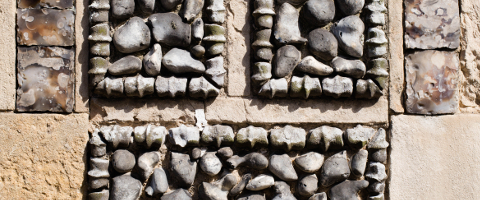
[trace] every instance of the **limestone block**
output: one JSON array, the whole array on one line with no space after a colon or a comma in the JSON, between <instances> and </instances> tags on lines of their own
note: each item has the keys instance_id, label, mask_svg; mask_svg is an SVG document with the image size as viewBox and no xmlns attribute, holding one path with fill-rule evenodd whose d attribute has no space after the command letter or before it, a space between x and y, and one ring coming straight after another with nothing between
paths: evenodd
<instances>
[{"instance_id":1,"label":"limestone block","mask_svg":"<svg viewBox=\"0 0 480 200\"><path fill-rule=\"evenodd\" d=\"M389 50L390 77L389 98L389 107L393 112L400 113L404 113L403 102L404 78L405 78L404 67L403 39L404 30L403 29L403 1L395 1L390 0L387 5L388 7L388 20L389 24L388 29Z\"/></svg>"},{"instance_id":2,"label":"limestone block","mask_svg":"<svg viewBox=\"0 0 480 200\"><path fill-rule=\"evenodd\" d=\"M0 189L0 196L10 199L82 199L87 195L83 189L86 185L83 182L86 175L88 165L85 162L89 160L85 153L89 137L88 132L88 114L78 114L64 115L52 114L48 115L42 114L24 114L2 113L0 123Z\"/></svg>"},{"instance_id":3,"label":"limestone block","mask_svg":"<svg viewBox=\"0 0 480 200\"><path fill-rule=\"evenodd\" d=\"M0 32L2 33L2 37L0 37L0 57L0 68L2 72L0 75L0 110L15 110L15 90L16 86L15 77L15 70L16 54L16 33L15 29L16 23L16 1L0 1L0 10L2 10L0 17L0 22L3 26L0 26Z\"/></svg>"},{"instance_id":4,"label":"limestone block","mask_svg":"<svg viewBox=\"0 0 480 200\"><path fill-rule=\"evenodd\" d=\"M76 11L75 28L75 47L76 51L75 68L75 103L74 112L89 112L89 91L88 87L89 54L87 50L89 45L86 32L89 30L89 15L88 6L90 2L86 1L75 1L76 3L75 7ZM106 3L104 0L96 0L102 3ZM108 6L109 1L106 2ZM92 1L93 3L97 1ZM108 9L106 12L108 13ZM93 10L90 11L94 12Z\"/></svg>"},{"instance_id":5,"label":"limestone block","mask_svg":"<svg viewBox=\"0 0 480 200\"><path fill-rule=\"evenodd\" d=\"M75 41L74 38L74 22L75 20L74 11L70 10L42 9L17 9L17 42L21 45L36 45L59 46L73 46Z\"/></svg>"}]
</instances>

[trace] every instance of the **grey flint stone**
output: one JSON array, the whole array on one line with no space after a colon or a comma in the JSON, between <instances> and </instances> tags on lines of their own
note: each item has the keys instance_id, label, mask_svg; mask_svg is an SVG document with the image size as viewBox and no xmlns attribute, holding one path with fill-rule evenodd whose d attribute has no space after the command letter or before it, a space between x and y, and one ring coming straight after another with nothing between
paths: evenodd
<instances>
[{"instance_id":1,"label":"grey flint stone","mask_svg":"<svg viewBox=\"0 0 480 200\"><path fill-rule=\"evenodd\" d=\"M247 190L254 191L259 191L270 187L274 185L275 183L274 179L272 176L263 174L261 174L249 181L246 187Z\"/></svg>"},{"instance_id":2,"label":"grey flint stone","mask_svg":"<svg viewBox=\"0 0 480 200\"><path fill-rule=\"evenodd\" d=\"M264 47L263 48L259 48L253 51L255 52L254 57L259 61L266 61L270 62L272 60L273 56L272 48Z\"/></svg>"},{"instance_id":3,"label":"grey flint stone","mask_svg":"<svg viewBox=\"0 0 480 200\"><path fill-rule=\"evenodd\" d=\"M225 161L225 160L230 158L232 157L234 153L232 149L229 147L222 147L224 148L220 148L217 152L216 155L221 159Z\"/></svg>"},{"instance_id":4,"label":"grey flint stone","mask_svg":"<svg viewBox=\"0 0 480 200\"><path fill-rule=\"evenodd\" d=\"M291 151L292 150L302 150L305 146L306 136L306 132L304 129L295 127L288 125L283 128L271 130L270 139L271 147L273 148L282 149L287 152Z\"/></svg>"},{"instance_id":5,"label":"grey flint stone","mask_svg":"<svg viewBox=\"0 0 480 200\"><path fill-rule=\"evenodd\" d=\"M155 82L155 89L159 97L165 97L167 96L172 98L177 97L181 97L186 95L187 85L188 79L186 78L178 78L174 76L172 76L168 78L160 76L158 76Z\"/></svg>"},{"instance_id":6,"label":"grey flint stone","mask_svg":"<svg viewBox=\"0 0 480 200\"><path fill-rule=\"evenodd\" d=\"M346 151L342 151L338 153L337 153L325 160L325 161L322 168L321 167L320 178L320 182L321 186L326 187L328 187L336 183L346 180L350 175L350 169L349 164L347 158Z\"/></svg>"},{"instance_id":7,"label":"grey flint stone","mask_svg":"<svg viewBox=\"0 0 480 200\"><path fill-rule=\"evenodd\" d=\"M205 24L204 29L205 34L203 40L207 46L207 55L213 56L218 55L222 53L224 49L224 44L226 41L225 33L225 29L223 26L215 24Z\"/></svg>"},{"instance_id":8,"label":"grey flint stone","mask_svg":"<svg viewBox=\"0 0 480 200\"><path fill-rule=\"evenodd\" d=\"M363 176L366 168L367 161L368 155L368 151L363 149L361 150L360 150L352 157L351 162L351 166L352 174L358 177L359 177Z\"/></svg>"},{"instance_id":9,"label":"grey flint stone","mask_svg":"<svg viewBox=\"0 0 480 200\"><path fill-rule=\"evenodd\" d=\"M242 193L237 200L266 200L265 195L264 193L260 192L246 192Z\"/></svg>"},{"instance_id":10,"label":"grey flint stone","mask_svg":"<svg viewBox=\"0 0 480 200\"><path fill-rule=\"evenodd\" d=\"M369 57L378 57L383 56L387 54L387 45L388 41L383 30L376 28L370 28L369 30L368 28L367 38L368 38L365 42L367 46L368 54Z\"/></svg>"},{"instance_id":11,"label":"grey flint stone","mask_svg":"<svg viewBox=\"0 0 480 200\"><path fill-rule=\"evenodd\" d=\"M201 199L212 200L223 200L228 199L228 194L230 189L237 183L237 179L234 175L230 174L226 175L220 179L212 183L204 182L202 182L199 188L198 192Z\"/></svg>"},{"instance_id":12,"label":"grey flint stone","mask_svg":"<svg viewBox=\"0 0 480 200\"><path fill-rule=\"evenodd\" d=\"M327 96L331 96L335 98L345 97L349 97L352 95L353 91L353 83L352 79L347 77L343 77L339 75L338 75L333 78L326 78L322 80L322 84L323 94Z\"/></svg>"},{"instance_id":13,"label":"grey flint stone","mask_svg":"<svg viewBox=\"0 0 480 200\"><path fill-rule=\"evenodd\" d=\"M188 86L189 90L190 97L195 98L206 99L210 97L214 97L218 96L219 92L220 92L218 88L217 88L211 83L203 77L198 77L200 78L192 78L190 81L189 88Z\"/></svg>"},{"instance_id":14,"label":"grey flint stone","mask_svg":"<svg viewBox=\"0 0 480 200\"><path fill-rule=\"evenodd\" d=\"M268 146L268 133L264 128L260 127L255 127L251 125L247 127L239 130L235 137L235 142L238 146L243 147L255 148L256 147L264 147Z\"/></svg>"},{"instance_id":15,"label":"grey flint stone","mask_svg":"<svg viewBox=\"0 0 480 200\"><path fill-rule=\"evenodd\" d=\"M208 0L207 3L207 9L206 7L208 21L212 22L213 23L222 24L225 20L225 13L226 9L224 6L224 0Z\"/></svg>"},{"instance_id":16,"label":"grey flint stone","mask_svg":"<svg viewBox=\"0 0 480 200\"><path fill-rule=\"evenodd\" d=\"M312 196L317 190L318 186L318 179L316 175L314 174L309 174L300 179L297 184L297 188L298 194L300 194L302 196Z\"/></svg>"},{"instance_id":17,"label":"grey flint stone","mask_svg":"<svg viewBox=\"0 0 480 200\"><path fill-rule=\"evenodd\" d=\"M200 169L208 175L210 176L214 176L218 174L221 171L222 167L222 163L219 158L215 155L217 153L213 152L207 152L206 154L201 157L198 163L198 164L200 167Z\"/></svg>"},{"instance_id":18,"label":"grey flint stone","mask_svg":"<svg viewBox=\"0 0 480 200\"><path fill-rule=\"evenodd\" d=\"M129 174L123 174L125 175L118 176L112 179L112 186L110 198L112 200L136 200L140 195L142 188L142 183L138 180L134 178Z\"/></svg>"},{"instance_id":19,"label":"grey flint stone","mask_svg":"<svg viewBox=\"0 0 480 200\"><path fill-rule=\"evenodd\" d=\"M88 194L88 198L92 200L109 200L109 190L106 189L98 192L93 192Z\"/></svg>"},{"instance_id":20,"label":"grey flint stone","mask_svg":"<svg viewBox=\"0 0 480 200\"><path fill-rule=\"evenodd\" d=\"M198 41L202 40L204 36L204 23L202 19L203 18L198 18L194 20L191 26L193 38Z\"/></svg>"},{"instance_id":21,"label":"grey flint stone","mask_svg":"<svg viewBox=\"0 0 480 200\"><path fill-rule=\"evenodd\" d=\"M163 195L161 198L161 200L192 200L192 196L187 190L180 188L168 193Z\"/></svg>"},{"instance_id":22,"label":"grey flint stone","mask_svg":"<svg viewBox=\"0 0 480 200\"><path fill-rule=\"evenodd\" d=\"M383 93L376 83L370 79L365 80L361 79L359 79L357 80L356 89L355 98L359 98L370 99L382 97Z\"/></svg>"},{"instance_id":23,"label":"grey flint stone","mask_svg":"<svg viewBox=\"0 0 480 200\"><path fill-rule=\"evenodd\" d=\"M377 162L369 162L367 171L365 175L366 179L371 180L377 181L378 182L382 182L386 180L387 179L387 175L385 169L385 165L381 163Z\"/></svg>"},{"instance_id":24,"label":"grey flint stone","mask_svg":"<svg viewBox=\"0 0 480 200\"><path fill-rule=\"evenodd\" d=\"M178 183L179 187L185 188L189 188L193 183L194 182L197 168L197 162L192 162L190 159L188 154L177 153L175 152L171 152L171 160L170 164L172 173L171 179L176 181Z\"/></svg>"},{"instance_id":25,"label":"grey flint stone","mask_svg":"<svg viewBox=\"0 0 480 200\"><path fill-rule=\"evenodd\" d=\"M256 0L254 1L254 5L255 11L254 9L253 13L255 24L260 29L271 29L273 25L273 15L275 15L275 12L273 8L274 1L272 0Z\"/></svg>"},{"instance_id":26,"label":"grey flint stone","mask_svg":"<svg viewBox=\"0 0 480 200\"><path fill-rule=\"evenodd\" d=\"M200 159L203 155L205 155L207 149L206 148L202 148L196 147L191 150L191 158L192 160L196 160Z\"/></svg>"},{"instance_id":27,"label":"grey flint stone","mask_svg":"<svg viewBox=\"0 0 480 200\"><path fill-rule=\"evenodd\" d=\"M180 127L172 128L169 131L169 135L170 141L173 145L181 147L192 146L198 146L200 138L199 128L195 127L186 127L183 123Z\"/></svg>"},{"instance_id":28,"label":"grey flint stone","mask_svg":"<svg viewBox=\"0 0 480 200\"><path fill-rule=\"evenodd\" d=\"M92 136L89 141L90 148L90 152L93 157L100 157L105 155L106 153L106 146L105 141L104 143L99 135L99 129L96 128L92 134Z\"/></svg>"},{"instance_id":29,"label":"grey flint stone","mask_svg":"<svg viewBox=\"0 0 480 200\"><path fill-rule=\"evenodd\" d=\"M365 0L336 0L341 11L346 15L354 15L361 11L364 6L365 2Z\"/></svg>"},{"instance_id":30,"label":"grey flint stone","mask_svg":"<svg viewBox=\"0 0 480 200\"><path fill-rule=\"evenodd\" d=\"M323 152L327 152L329 150L337 150L342 148L344 144L343 137L343 132L341 129L334 127L326 126L323 126L319 127L309 131L307 143L307 147L311 149L319 149Z\"/></svg>"},{"instance_id":31,"label":"grey flint stone","mask_svg":"<svg viewBox=\"0 0 480 200\"><path fill-rule=\"evenodd\" d=\"M235 169L239 166L247 166L247 167L259 170L265 169L268 167L269 163L268 159L263 155L259 153L254 152L246 155L242 157L235 155L230 158L226 161L227 166L231 169Z\"/></svg>"},{"instance_id":32,"label":"grey flint stone","mask_svg":"<svg viewBox=\"0 0 480 200\"><path fill-rule=\"evenodd\" d=\"M376 131L372 128L367 126L357 125L356 127L348 129L345 132L345 137L349 146L355 149L359 149L365 146L373 135L374 135Z\"/></svg>"},{"instance_id":33,"label":"grey flint stone","mask_svg":"<svg viewBox=\"0 0 480 200\"><path fill-rule=\"evenodd\" d=\"M133 15L135 8L135 0L113 0L111 1L111 5L112 17L113 17L117 19L124 19L129 17Z\"/></svg>"},{"instance_id":34,"label":"grey flint stone","mask_svg":"<svg viewBox=\"0 0 480 200\"><path fill-rule=\"evenodd\" d=\"M163 143L164 143L166 135L168 135L168 132L165 127L161 126L159 126L149 125L151 124L147 125L146 134L146 146L148 149L153 148L157 149L160 148Z\"/></svg>"},{"instance_id":35,"label":"grey flint stone","mask_svg":"<svg viewBox=\"0 0 480 200\"><path fill-rule=\"evenodd\" d=\"M142 67L142 61L137 57L130 55L120 59L115 62L108 68L108 72L112 75L117 76L124 75L135 74L141 71Z\"/></svg>"},{"instance_id":36,"label":"grey flint stone","mask_svg":"<svg viewBox=\"0 0 480 200\"><path fill-rule=\"evenodd\" d=\"M163 55L162 54L162 50L160 44L156 43L144 57L143 60L143 66L146 73L151 76L156 76L160 74L161 67Z\"/></svg>"},{"instance_id":37,"label":"grey flint stone","mask_svg":"<svg viewBox=\"0 0 480 200\"><path fill-rule=\"evenodd\" d=\"M131 17L126 23L126 24L119 28L114 34L113 38L113 42L117 50L123 53L131 53L142 50L146 49L149 47L151 39L151 35L149 27L145 23L142 18L136 17Z\"/></svg>"},{"instance_id":38,"label":"grey flint stone","mask_svg":"<svg viewBox=\"0 0 480 200\"><path fill-rule=\"evenodd\" d=\"M372 152L369 155L370 162L371 161L379 162L382 163L386 163L387 159L387 150L386 148L384 149L377 149L369 150Z\"/></svg>"},{"instance_id":39,"label":"grey flint stone","mask_svg":"<svg viewBox=\"0 0 480 200\"><path fill-rule=\"evenodd\" d=\"M319 27L324 26L331 22L334 18L335 14L335 7L334 0L308 0L304 6L303 9L305 19L313 25ZM311 40L309 37L309 41Z\"/></svg>"},{"instance_id":40,"label":"grey flint stone","mask_svg":"<svg viewBox=\"0 0 480 200\"><path fill-rule=\"evenodd\" d=\"M380 194L374 195L370 195L368 199L369 200L384 200L384 194L382 193Z\"/></svg>"},{"instance_id":41,"label":"grey flint stone","mask_svg":"<svg viewBox=\"0 0 480 200\"><path fill-rule=\"evenodd\" d=\"M147 152L141 155L138 159L137 164L140 171L143 179L141 180L147 180L153 172L155 166L160 162L161 154L157 151L153 151L151 152Z\"/></svg>"},{"instance_id":42,"label":"grey flint stone","mask_svg":"<svg viewBox=\"0 0 480 200\"><path fill-rule=\"evenodd\" d=\"M191 48L191 53L194 57L198 59L202 58L205 54L206 50L202 45L195 45L195 46Z\"/></svg>"},{"instance_id":43,"label":"grey flint stone","mask_svg":"<svg viewBox=\"0 0 480 200\"><path fill-rule=\"evenodd\" d=\"M385 189L385 182L372 182L374 183L370 183L368 187L368 191L372 193L384 193Z\"/></svg>"},{"instance_id":44,"label":"grey flint stone","mask_svg":"<svg viewBox=\"0 0 480 200\"><path fill-rule=\"evenodd\" d=\"M299 18L299 14L297 10L293 6L288 3L284 3L279 6L278 12L278 16L277 14L273 33L274 31L274 37L277 42L281 44L285 44L306 43L307 39L301 36L298 22Z\"/></svg>"},{"instance_id":45,"label":"grey flint stone","mask_svg":"<svg viewBox=\"0 0 480 200\"><path fill-rule=\"evenodd\" d=\"M113 154L111 160L112 158L112 165L115 170L120 173L124 173L129 172L133 169L136 163L136 160L134 154L127 150L116 150Z\"/></svg>"},{"instance_id":46,"label":"grey flint stone","mask_svg":"<svg viewBox=\"0 0 480 200\"><path fill-rule=\"evenodd\" d=\"M348 76L359 79L359 78L363 78L366 72L366 67L364 63L360 60L346 57L340 57L340 56L334 58L331 63L332 66L335 71L336 72L342 75Z\"/></svg>"},{"instance_id":47,"label":"grey flint stone","mask_svg":"<svg viewBox=\"0 0 480 200\"><path fill-rule=\"evenodd\" d=\"M309 152L297 157L294 161L294 162L298 169L299 169L304 172L309 173L314 173L318 171L322 166L324 161L324 157L322 154L315 152Z\"/></svg>"},{"instance_id":48,"label":"grey flint stone","mask_svg":"<svg viewBox=\"0 0 480 200\"><path fill-rule=\"evenodd\" d=\"M290 89L290 97L298 97L302 98L307 99L310 97L316 97L321 96L322 92L321 84L319 78L311 78L310 76L306 75L302 77L292 76L290 84L291 84Z\"/></svg>"},{"instance_id":49,"label":"grey flint stone","mask_svg":"<svg viewBox=\"0 0 480 200\"><path fill-rule=\"evenodd\" d=\"M182 49L174 48L173 48L164 55L162 63L168 70L176 74L191 73L195 73L200 74L204 72L205 72L205 68L204 64L200 61L193 58L188 51Z\"/></svg>"},{"instance_id":50,"label":"grey flint stone","mask_svg":"<svg viewBox=\"0 0 480 200\"><path fill-rule=\"evenodd\" d=\"M286 79L285 78L282 78L278 79L271 79L267 81L267 82L263 84L258 93L260 96L264 96L269 98L271 99L275 97L287 97L288 95L288 83Z\"/></svg>"},{"instance_id":51,"label":"grey flint stone","mask_svg":"<svg viewBox=\"0 0 480 200\"><path fill-rule=\"evenodd\" d=\"M162 6L165 10L170 11L174 10L177 6L179 4L183 2L183 0L160 0L160 2Z\"/></svg>"},{"instance_id":52,"label":"grey flint stone","mask_svg":"<svg viewBox=\"0 0 480 200\"><path fill-rule=\"evenodd\" d=\"M129 77L125 78L124 84L126 97L127 96L132 97L142 97L153 94L154 92L154 87L155 79L153 78L144 78L142 75L138 74L137 76L133 77Z\"/></svg>"},{"instance_id":53,"label":"grey flint stone","mask_svg":"<svg viewBox=\"0 0 480 200\"><path fill-rule=\"evenodd\" d=\"M385 14L384 14L387 10L387 9L384 4L384 0L371 0L365 7L365 9L369 11L369 13L371 14L367 15L367 18L368 22L374 25L381 26L385 25Z\"/></svg>"},{"instance_id":54,"label":"grey flint stone","mask_svg":"<svg viewBox=\"0 0 480 200\"><path fill-rule=\"evenodd\" d=\"M240 182L237 183L230 191L229 196L236 196L242 192L245 188L248 182L251 180L252 176L250 173L249 173L242 175Z\"/></svg>"},{"instance_id":55,"label":"grey flint stone","mask_svg":"<svg viewBox=\"0 0 480 200\"><path fill-rule=\"evenodd\" d=\"M110 56L110 43L108 42L98 42L91 45L90 49L90 53L95 56L101 56L106 57Z\"/></svg>"},{"instance_id":56,"label":"grey flint stone","mask_svg":"<svg viewBox=\"0 0 480 200\"><path fill-rule=\"evenodd\" d=\"M130 139L132 135L133 131L133 128L129 126L124 126L115 125L111 126L102 126L100 129L101 132L106 141L110 143L112 145L113 149L121 148L125 148L129 146L130 144Z\"/></svg>"},{"instance_id":57,"label":"grey flint stone","mask_svg":"<svg viewBox=\"0 0 480 200\"><path fill-rule=\"evenodd\" d=\"M87 174L91 178L109 178L110 176L108 171L109 161L105 159L97 158L90 158L90 169Z\"/></svg>"},{"instance_id":58,"label":"grey flint stone","mask_svg":"<svg viewBox=\"0 0 480 200\"><path fill-rule=\"evenodd\" d=\"M256 48L260 48L264 47L269 48L273 48L273 43L272 45L270 41L272 30L273 29L262 29L264 30L260 30L255 33L255 41L252 43L252 47Z\"/></svg>"},{"instance_id":59,"label":"grey flint stone","mask_svg":"<svg viewBox=\"0 0 480 200\"><path fill-rule=\"evenodd\" d=\"M106 58L98 57L94 57L90 59L90 69L88 72L88 73L90 76L90 84L91 86L95 86L101 81L105 78L105 73L106 75L109 65L110 67L110 62L105 59Z\"/></svg>"},{"instance_id":60,"label":"grey flint stone","mask_svg":"<svg viewBox=\"0 0 480 200\"><path fill-rule=\"evenodd\" d=\"M293 195L290 190L290 186L285 182L281 181L277 181L274 183L275 189L275 194L276 194L272 200L296 200L296 199Z\"/></svg>"},{"instance_id":61,"label":"grey flint stone","mask_svg":"<svg viewBox=\"0 0 480 200\"><path fill-rule=\"evenodd\" d=\"M336 57L338 54L338 42L334 35L328 31L322 28L318 28L313 30L308 34L308 46L309 50L313 55L319 59L327 61L329 61ZM310 3L311 0L309 0ZM329 1L331 0L326 0Z\"/></svg>"},{"instance_id":62,"label":"grey flint stone","mask_svg":"<svg viewBox=\"0 0 480 200\"><path fill-rule=\"evenodd\" d=\"M383 90L386 86L389 79L388 78L389 75L388 70L388 61L384 58L380 58L376 59L370 60L368 65L370 69L365 73L378 83L379 88Z\"/></svg>"},{"instance_id":63,"label":"grey flint stone","mask_svg":"<svg viewBox=\"0 0 480 200\"><path fill-rule=\"evenodd\" d=\"M260 83L260 84L264 83L272 78L272 72L271 74L272 69L271 64L267 62L255 62L253 68L253 74L251 78L251 80L255 82L256 83Z\"/></svg>"},{"instance_id":64,"label":"grey flint stone","mask_svg":"<svg viewBox=\"0 0 480 200\"><path fill-rule=\"evenodd\" d=\"M138 2L140 9L143 13L153 13L154 9L155 9L156 1L157 0L138 0Z\"/></svg>"},{"instance_id":65,"label":"grey flint stone","mask_svg":"<svg viewBox=\"0 0 480 200\"><path fill-rule=\"evenodd\" d=\"M89 189L94 190L102 189L104 188L108 188L109 186L110 180L107 178L90 178L89 181Z\"/></svg>"},{"instance_id":66,"label":"grey flint stone","mask_svg":"<svg viewBox=\"0 0 480 200\"><path fill-rule=\"evenodd\" d=\"M332 187L329 191L330 200L358 200L357 193L361 190L365 188L369 185L369 182L365 180L353 181L347 180L343 182Z\"/></svg>"},{"instance_id":67,"label":"grey flint stone","mask_svg":"<svg viewBox=\"0 0 480 200\"><path fill-rule=\"evenodd\" d=\"M145 190L145 193L149 196L156 196L156 195L165 193L168 189L168 179L166 174L163 168L155 168L153 174L150 178L150 181L148 185Z\"/></svg>"},{"instance_id":68,"label":"grey flint stone","mask_svg":"<svg viewBox=\"0 0 480 200\"><path fill-rule=\"evenodd\" d=\"M205 77L211 80L215 85L219 87L223 87L224 85L225 76L227 72L224 68L224 60L222 56L218 56L213 58L212 58L205 61L205 64L207 69L205 72Z\"/></svg>"},{"instance_id":69,"label":"grey flint stone","mask_svg":"<svg viewBox=\"0 0 480 200\"><path fill-rule=\"evenodd\" d=\"M186 47L190 45L191 41L191 28L190 24L184 23L178 15L174 13L158 13L151 15L148 19L148 23L151 27L154 40L159 43L167 45L173 47Z\"/></svg>"},{"instance_id":70,"label":"grey flint stone","mask_svg":"<svg viewBox=\"0 0 480 200\"><path fill-rule=\"evenodd\" d=\"M212 126L206 126L202 132L201 139L202 142L206 144L212 144L218 148L220 148L220 146L229 146L233 144L235 136L233 130L230 126L224 125L216 125Z\"/></svg>"},{"instance_id":71,"label":"grey flint stone","mask_svg":"<svg viewBox=\"0 0 480 200\"><path fill-rule=\"evenodd\" d=\"M123 96L124 88L123 79L121 78L117 78L111 79L110 77L106 77L106 78L99 82L96 87L94 91L95 94L98 94L107 97L111 98L112 97L121 97Z\"/></svg>"},{"instance_id":72,"label":"grey flint stone","mask_svg":"<svg viewBox=\"0 0 480 200\"><path fill-rule=\"evenodd\" d=\"M347 53L348 55L359 58L363 56L363 33L365 29L365 26L362 20L357 16L349 16L342 19L333 25L331 29L332 33L334 34L338 41L339 47Z\"/></svg>"},{"instance_id":73,"label":"grey flint stone","mask_svg":"<svg viewBox=\"0 0 480 200\"><path fill-rule=\"evenodd\" d=\"M90 36L89 34L88 39L89 41L98 42L111 42L112 40L111 36L110 35L110 28L108 24L109 23L103 23L92 26L90 29Z\"/></svg>"},{"instance_id":74,"label":"grey flint stone","mask_svg":"<svg viewBox=\"0 0 480 200\"><path fill-rule=\"evenodd\" d=\"M280 155L271 155L270 157L268 169L275 175L279 178L283 180L288 182L297 180L298 178L289 156L287 154L284 154Z\"/></svg>"},{"instance_id":75,"label":"grey flint stone","mask_svg":"<svg viewBox=\"0 0 480 200\"><path fill-rule=\"evenodd\" d=\"M317 60L312 56L305 56L301 61L296 68L298 70L307 73L320 76L325 76L329 75L334 72L333 68Z\"/></svg>"},{"instance_id":76,"label":"grey flint stone","mask_svg":"<svg viewBox=\"0 0 480 200\"><path fill-rule=\"evenodd\" d=\"M205 0L185 0L183 1L182 10L179 12L183 15L183 19L188 22L191 22L202 10L204 6Z\"/></svg>"},{"instance_id":77,"label":"grey flint stone","mask_svg":"<svg viewBox=\"0 0 480 200\"><path fill-rule=\"evenodd\" d=\"M320 193L315 194L312 196L307 200L327 200L327 194L324 192L322 192Z\"/></svg>"}]
</instances>

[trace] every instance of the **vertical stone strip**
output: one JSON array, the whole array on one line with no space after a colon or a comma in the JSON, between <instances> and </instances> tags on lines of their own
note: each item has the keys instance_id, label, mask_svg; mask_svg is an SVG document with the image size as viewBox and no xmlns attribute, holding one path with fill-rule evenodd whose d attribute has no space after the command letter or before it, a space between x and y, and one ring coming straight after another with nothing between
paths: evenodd
<instances>
[{"instance_id":1,"label":"vertical stone strip","mask_svg":"<svg viewBox=\"0 0 480 200\"><path fill-rule=\"evenodd\" d=\"M0 68L2 72L0 75L0 110L5 111L10 111L15 109L15 86L16 88L15 79L15 55L16 53L15 48L16 44L15 39L15 1L0 1L0 23L2 23L2 26L0 26L0 32L2 33L2 37L0 37L0 56Z\"/></svg>"},{"instance_id":2,"label":"vertical stone strip","mask_svg":"<svg viewBox=\"0 0 480 200\"><path fill-rule=\"evenodd\" d=\"M403 2L396 0L388 0L388 19L389 49L390 79L389 96L390 100L389 102L389 106L392 111L396 113L403 113L404 109L402 104L403 100L404 80L404 65L403 58L404 60L403 47L403 8Z\"/></svg>"},{"instance_id":3,"label":"vertical stone strip","mask_svg":"<svg viewBox=\"0 0 480 200\"><path fill-rule=\"evenodd\" d=\"M76 52L75 69L75 101L74 112L89 112L89 107L88 76L88 54L89 56L88 47L88 42L87 40L89 28L89 23L88 21L89 15L87 10L89 1L87 0L77 0L76 3L75 33Z\"/></svg>"}]
</instances>

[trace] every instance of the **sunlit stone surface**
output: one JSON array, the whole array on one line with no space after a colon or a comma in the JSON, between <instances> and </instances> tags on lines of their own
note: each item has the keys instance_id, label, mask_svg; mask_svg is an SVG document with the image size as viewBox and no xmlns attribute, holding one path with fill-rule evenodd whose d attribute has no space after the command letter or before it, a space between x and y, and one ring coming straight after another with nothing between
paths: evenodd
<instances>
[{"instance_id":1,"label":"sunlit stone surface","mask_svg":"<svg viewBox=\"0 0 480 200\"><path fill-rule=\"evenodd\" d=\"M73 1L75 0L18 0L18 7L21 8L53 8L51 7L62 9L69 8L73 8Z\"/></svg>"},{"instance_id":2,"label":"sunlit stone surface","mask_svg":"<svg viewBox=\"0 0 480 200\"><path fill-rule=\"evenodd\" d=\"M408 113L425 114L438 114L455 113L458 107L458 80L459 60L457 54L454 52L427 50L429 51L420 51L406 56L405 63L405 69L407 85L406 93L407 95L406 105Z\"/></svg>"},{"instance_id":3,"label":"sunlit stone surface","mask_svg":"<svg viewBox=\"0 0 480 200\"><path fill-rule=\"evenodd\" d=\"M19 45L29 45L27 46L35 45L58 46L74 46L74 19L75 21L74 11L70 10L44 9L17 9L17 41Z\"/></svg>"},{"instance_id":4,"label":"sunlit stone surface","mask_svg":"<svg viewBox=\"0 0 480 200\"><path fill-rule=\"evenodd\" d=\"M57 47L19 47L18 52L17 77L18 81L17 98L17 111L22 112L48 111L53 112L72 112L74 103L73 92L74 70L74 50Z\"/></svg>"}]
</instances>

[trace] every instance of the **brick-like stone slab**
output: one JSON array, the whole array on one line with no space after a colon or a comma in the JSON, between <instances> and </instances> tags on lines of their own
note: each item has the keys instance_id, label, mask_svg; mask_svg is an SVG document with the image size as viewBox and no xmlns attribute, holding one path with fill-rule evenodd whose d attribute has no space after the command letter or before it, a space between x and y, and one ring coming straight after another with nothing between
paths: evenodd
<instances>
[{"instance_id":1,"label":"brick-like stone slab","mask_svg":"<svg viewBox=\"0 0 480 200\"><path fill-rule=\"evenodd\" d=\"M75 101L74 112L89 112L89 99L88 78L89 54L88 43L87 39L89 30L89 16L88 7L89 1L85 0L83 1L77 0L76 3L75 30L76 37L75 38L76 43L75 46L76 50L75 69Z\"/></svg>"},{"instance_id":2,"label":"brick-like stone slab","mask_svg":"<svg viewBox=\"0 0 480 200\"><path fill-rule=\"evenodd\" d=\"M15 79L16 47L15 27L16 23L16 1L0 1L0 23L2 24L0 27L0 32L2 33L2 37L0 37L0 71L1 69L0 78L0 110L15 110L15 94L16 84Z\"/></svg>"},{"instance_id":3,"label":"brick-like stone slab","mask_svg":"<svg viewBox=\"0 0 480 200\"><path fill-rule=\"evenodd\" d=\"M462 199L480 199L480 186L478 182L480 178L480 146L480 115L471 115L462 114L454 115L430 117L416 116L392 116L390 145L391 143L389 193L392 200L402 199L430 200L434 199L439 200Z\"/></svg>"},{"instance_id":4,"label":"brick-like stone slab","mask_svg":"<svg viewBox=\"0 0 480 200\"><path fill-rule=\"evenodd\" d=\"M88 132L88 114L82 114L61 115L57 114L24 114L0 113L0 199L83 199L85 186L83 184L86 167L86 148L89 137Z\"/></svg>"}]
</instances>

